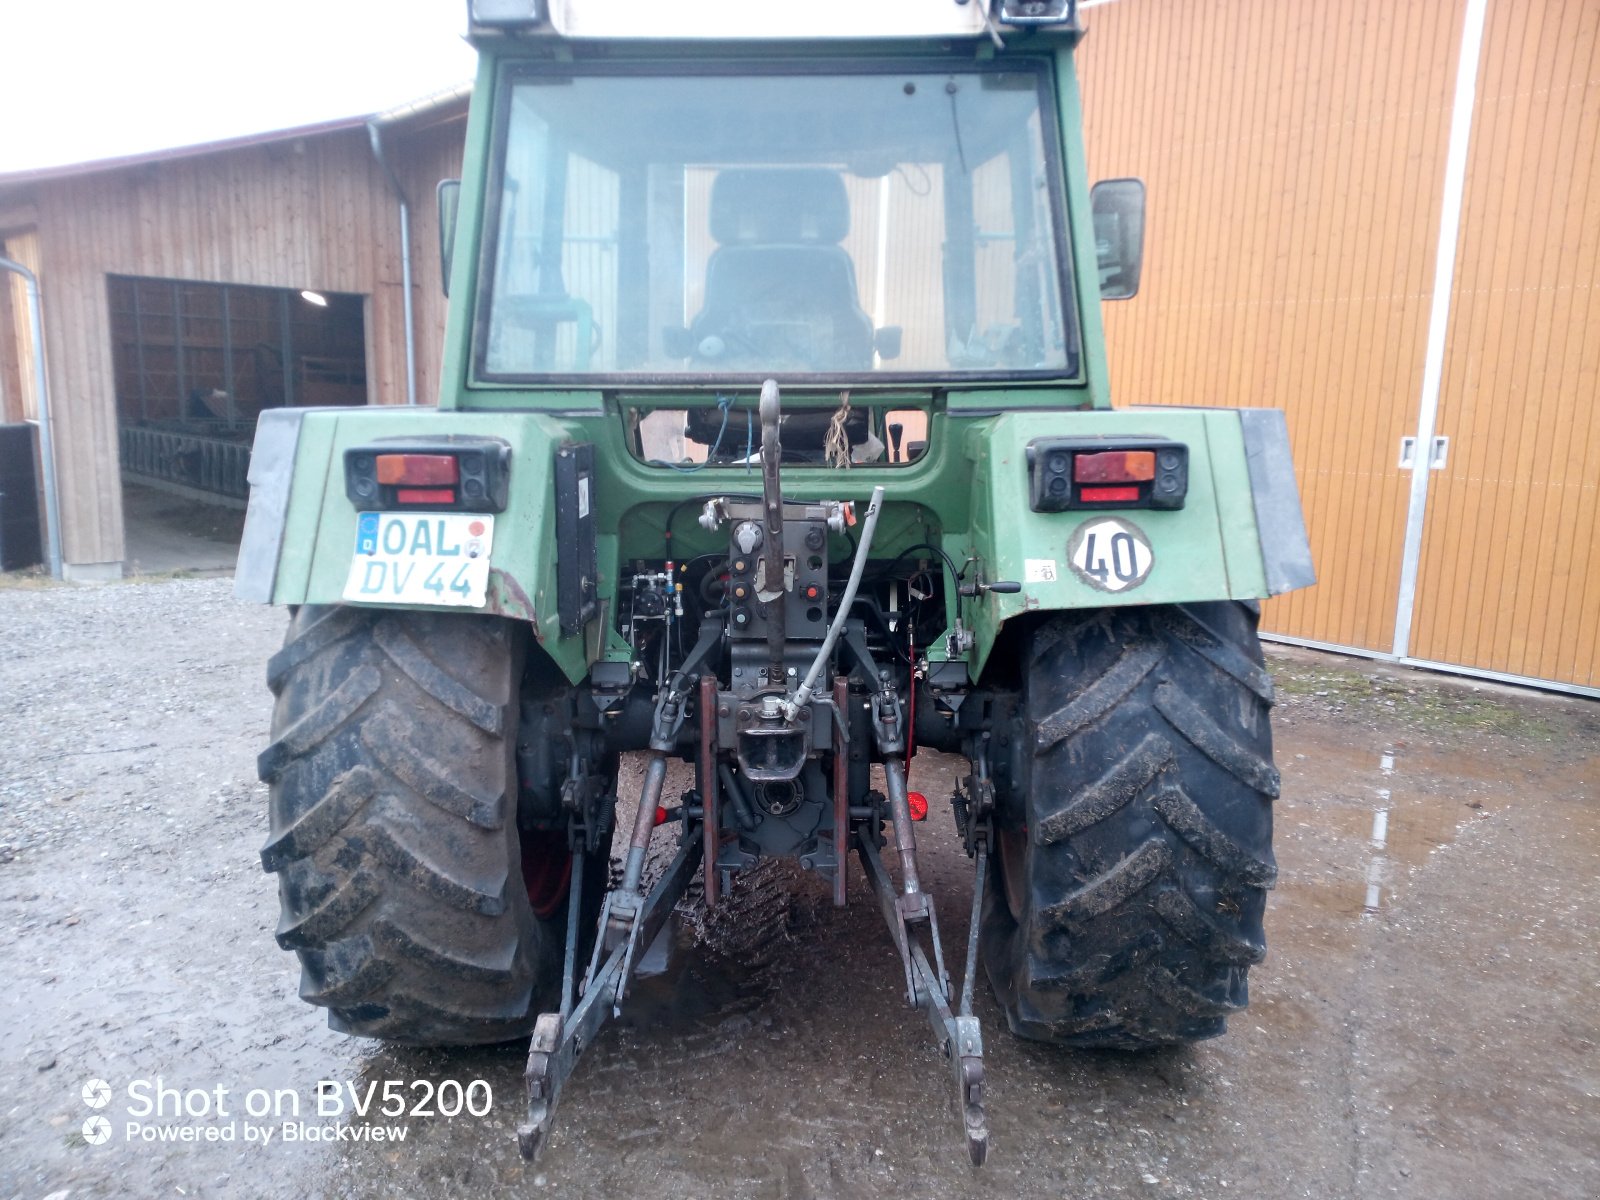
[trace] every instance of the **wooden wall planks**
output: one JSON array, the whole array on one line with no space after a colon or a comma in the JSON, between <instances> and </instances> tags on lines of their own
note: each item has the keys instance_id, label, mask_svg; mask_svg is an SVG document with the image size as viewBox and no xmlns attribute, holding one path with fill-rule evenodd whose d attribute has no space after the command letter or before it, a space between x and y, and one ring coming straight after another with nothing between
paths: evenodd
<instances>
[{"instance_id":1,"label":"wooden wall planks","mask_svg":"<svg viewBox=\"0 0 1600 1200\"><path fill-rule=\"evenodd\" d=\"M1201 5L1126 0L1085 12L1088 31L1081 57L1091 177L1141 176L1149 187L1147 258L1140 296L1104 306L1115 403L1280 407L1286 411L1319 576L1318 586L1267 603L1266 626L1277 632L1383 651L1392 643L1409 474L1397 469L1399 439L1414 430L1459 17L1438 0L1400 0L1384 6L1313 5L1273 0L1219 0Z\"/></svg>"},{"instance_id":2,"label":"wooden wall planks","mask_svg":"<svg viewBox=\"0 0 1600 1200\"><path fill-rule=\"evenodd\" d=\"M1265 628L1284 634L1386 652L1393 646L1409 473L1397 468L1399 439L1416 431L1453 86L1466 0L1399 0L1383 6L1310 5L1283 0L1216 0L1203 6L1127 0L1088 10L1082 55L1089 160L1093 176L1138 175L1148 182L1150 210L1144 290L1135 301L1105 305L1116 403L1263 405L1286 409L1320 584L1266 605ZM1411 652L1414 658L1592 687L1600 682L1600 304L1593 299L1600 268L1600 9L1590 0L1491 0L1479 73L1437 431L1451 439L1447 466L1431 476Z\"/></svg>"},{"instance_id":3,"label":"wooden wall planks","mask_svg":"<svg viewBox=\"0 0 1600 1200\"><path fill-rule=\"evenodd\" d=\"M411 202L412 249L417 353L417 403L430 405L438 402L447 303L440 275L437 187L440 180L459 178L464 151L465 110L450 119L397 137L396 170Z\"/></svg>"},{"instance_id":4,"label":"wooden wall planks","mask_svg":"<svg viewBox=\"0 0 1600 1200\"><path fill-rule=\"evenodd\" d=\"M1516 5L1497 0L1489 5L1457 258L1437 432L1451 438L1447 467L1433 474L1418 587L1414 654L1421 658L1600 687L1600 320L1596 284L1600 277L1600 7L1591 0L1534 0Z\"/></svg>"},{"instance_id":5,"label":"wooden wall planks","mask_svg":"<svg viewBox=\"0 0 1600 1200\"><path fill-rule=\"evenodd\" d=\"M116 485L118 457L106 275L117 274L356 293L367 296L368 374L371 396L379 403L400 403L406 398L398 205L371 152L365 129L359 128L42 182L35 187L39 250L52 388L56 401L65 559L74 564L116 563L123 557L120 492ZM419 139L426 153L408 164L419 181L413 185L414 293L417 297L419 402L436 400L444 302L439 294L433 177L421 183L439 159L460 161L460 123Z\"/></svg>"},{"instance_id":6,"label":"wooden wall planks","mask_svg":"<svg viewBox=\"0 0 1600 1200\"><path fill-rule=\"evenodd\" d=\"M0 329L0 388L4 393L4 419L9 422L36 418L36 349L33 345L25 282L21 275L7 271L0 283L0 318L5 324ZM3 240L5 255L38 275L40 271L38 235L33 228L14 228Z\"/></svg>"}]
</instances>

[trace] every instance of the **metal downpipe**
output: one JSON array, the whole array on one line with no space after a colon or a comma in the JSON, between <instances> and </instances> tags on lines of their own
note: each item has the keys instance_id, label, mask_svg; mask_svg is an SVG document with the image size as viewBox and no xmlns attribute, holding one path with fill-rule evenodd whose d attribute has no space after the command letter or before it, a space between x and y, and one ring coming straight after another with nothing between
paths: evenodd
<instances>
[{"instance_id":1,"label":"metal downpipe","mask_svg":"<svg viewBox=\"0 0 1600 1200\"><path fill-rule=\"evenodd\" d=\"M416 390L416 366L411 237L410 232L410 205L406 194L385 154L379 124L375 121L368 121L367 129L374 158L383 170L399 203L403 300L404 343L406 368L406 404L413 406L417 403Z\"/></svg>"}]
</instances>

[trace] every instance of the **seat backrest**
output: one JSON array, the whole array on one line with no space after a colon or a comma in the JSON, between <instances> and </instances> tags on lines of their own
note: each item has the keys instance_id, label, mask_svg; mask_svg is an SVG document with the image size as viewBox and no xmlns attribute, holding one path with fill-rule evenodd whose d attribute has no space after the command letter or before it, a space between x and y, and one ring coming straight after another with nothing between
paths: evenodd
<instances>
[{"instance_id":1,"label":"seat backrest","mask_svg":"<svg viewBox=\"0 0 1600 1200\"><path fill-rule=\"evenodd\" d=\"M860 307L852 259L838 243L849 233L849 204L843 180L836 171L812 168L743 168L722 170L712 185L709 227L718 244L707 265L704 306L689 330L703 358L822 370L852 369L872 364L873 323Z\"/></svg>"},{"instance_id":2,"label":"seat backrest","mask_svg":"<svg viewBox=\"0 0 1600 1200\"><path fill-rule=\"evenodd\" d=\"M785 244L838 245L848 234L850 213L844 181L838 172L821 168L727 168L718 173L712 185L709 216L711 233L719 245Z\"/></svg>"}]
</instances>

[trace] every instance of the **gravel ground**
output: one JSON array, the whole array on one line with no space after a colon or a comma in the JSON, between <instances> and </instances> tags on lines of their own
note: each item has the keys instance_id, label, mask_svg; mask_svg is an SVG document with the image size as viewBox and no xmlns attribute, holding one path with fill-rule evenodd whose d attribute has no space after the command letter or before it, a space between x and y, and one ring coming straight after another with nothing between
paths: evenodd
<instances>
[{"instance_id":1,"label":"gravel ground","mask_svg":"<svg viewBox=\"0 0 1600 1200\"><path fill-rule=\"evenodd\" d=\"M255 855L265 836L265 795L253 768L270 716L262 666L282 636L284 613L233 602L228 580L176 580L97 587L0 586L0 971L0 1197L489 1195L650 1193L735 1196L1590 1197L1600 1193L1599 706L1305 654L1277 655L1280 883L1268 913L1269 959L1252 976L1253 1005L1221 1040L1149 1056L1067 1053L1011 1039L985 988L992 1155L981 1173L968 1169L925 1024L898 999L898 966L858 873L852 908L836 913L810 879L784 865L763 870L729 910L685 919L666 970L640 984L627 1012L585 1058L568 1089L548 1156L531 1169L514 1152L524 1045L450 1053L398 1049L340 1037L296 997L296 963L273 943L277 898ZM488 1083L494 1100L485 1116L319 1119L315 1082L448 1081ZM913 779L936 803L919 840L951 944L970 896L970 874L940 803L959 761L919 755ZM159 1081L192 1106L202 1090L226 1087L229 1110L142 1123L236 1138L182 1144L131 1135L138 1083ZM278 1106L294 1096L311 1131L400 1129L406 1141L283 1141L281 1119L247 1120L239 1108L252 1088ZM107 1107L87 1107L82 1088L92 1078L111 1085ZM109 1116L110 1138L95 1144L86 1120ZM252 1128L276 1132L270 1143L244 1141Z\"/></svg>"}]
</instances>

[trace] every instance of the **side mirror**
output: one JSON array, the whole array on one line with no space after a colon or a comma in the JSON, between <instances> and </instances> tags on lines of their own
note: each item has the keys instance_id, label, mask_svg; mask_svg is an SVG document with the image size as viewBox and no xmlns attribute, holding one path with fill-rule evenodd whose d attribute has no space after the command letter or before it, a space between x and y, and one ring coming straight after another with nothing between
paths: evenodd
<instances>
[{"instance_id":1,"label":"side mirror","mask_svg":"<svg viewBox=\"0 0 1600 1200\"><path fill-rule=\"evenodd\" d=\"M874 337L874 348L878 356L886 361L898 358L902 351L903 330L901 326L885 326L876 330Z\"/></svg>"},{"instance_id":2,"label":"side mirror","mask_svg":"<svg viewBox=\"0 0 1600 1200\"><path fill-rule=\"evenodd\" d=\"M440 245L441 281L443 293L448 297L461 183L459 179L439 181L437 188L437 201Z\"/></svg>"},{"instance_id":3,"label":"side mirror","mask_svg":"<svg viewBox=\"0 0 1600 1200\"><path fill-rule=\"evenodd\" d=\"M1134 177L1099 181L1091 190L1091 203L1102 299L1131 299L1138 292L1142 268L1145 214L1145 185Z\"/></svg>"}]
</instances>

